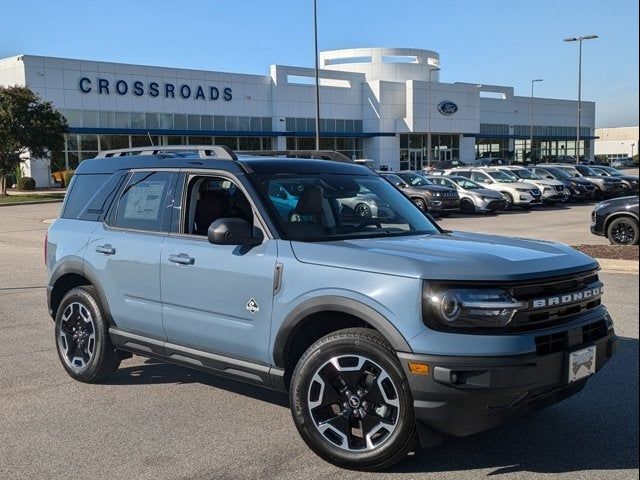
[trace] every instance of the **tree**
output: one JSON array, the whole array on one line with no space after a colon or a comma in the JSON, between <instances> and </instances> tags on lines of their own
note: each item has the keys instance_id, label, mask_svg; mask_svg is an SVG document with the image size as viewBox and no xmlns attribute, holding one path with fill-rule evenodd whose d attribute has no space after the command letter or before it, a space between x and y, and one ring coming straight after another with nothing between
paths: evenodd
<instances>
[{"instance_id":1,"label":"tree","mask_svg":"<svg viewBox=\"0 0 640 480\"><path fill-rule=\"evenodd\" d=\"M0 86L0 195L6 195L6 175L14 171L21 161L20 156L28 152L37 157L41 157L54 150L61 150L64 144L64 135L68 127L65 117L59 112L55 110L50 102L44 102L28 88L19 86L4 87Z\"/></svg>"}]
</instances>

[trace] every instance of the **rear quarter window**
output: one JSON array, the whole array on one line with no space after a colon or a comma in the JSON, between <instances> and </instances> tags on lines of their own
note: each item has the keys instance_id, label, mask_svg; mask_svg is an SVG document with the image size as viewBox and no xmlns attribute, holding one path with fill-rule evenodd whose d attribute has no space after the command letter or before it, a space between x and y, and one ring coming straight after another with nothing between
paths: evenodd
<instances>
[{"instance_id":1,"label":"rear quarter window","mask_svg":"<svg viewBox=\"0 0 640 480\"><path fill-rule=\"evenodd\" d=\"M74 176L68 190L61 216L62 218L86 220L91 221L98 221L102 220L122 181L125 175L124 171L113 174L94 174L88 175L78 174Z\"/></svg>"}]
</instances>

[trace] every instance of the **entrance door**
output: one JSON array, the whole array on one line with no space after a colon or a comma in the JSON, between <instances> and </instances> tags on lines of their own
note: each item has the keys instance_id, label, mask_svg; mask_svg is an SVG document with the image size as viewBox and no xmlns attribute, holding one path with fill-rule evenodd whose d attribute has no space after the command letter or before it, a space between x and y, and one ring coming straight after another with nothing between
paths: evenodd
<instances>
[{"instance_id":1,"label":"entrance door","mask_svg":"<svg viewBox=\"0 0 640 480\"><path fill-rule=\"evenodd\" d=\"M447 149L445 150L441 150L439 151L439 155L440 161L451 161L452 159L452 151Z\"/></svg>"},{"instance_id":2,"label":"entrance door","mask_svg":"<svg viewBox=\"0 0 640 480\"><path fill-rule=\"evenodd\" d=\"M422 170L423 151L419 149L413 149L409 151L409 170Z\"/></svg>"}]
</instances>

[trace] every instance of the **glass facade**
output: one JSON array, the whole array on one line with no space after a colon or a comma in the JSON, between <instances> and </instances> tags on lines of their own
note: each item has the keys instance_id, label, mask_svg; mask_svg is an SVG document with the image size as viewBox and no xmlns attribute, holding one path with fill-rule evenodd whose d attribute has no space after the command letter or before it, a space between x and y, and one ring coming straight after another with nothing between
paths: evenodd
<instances>
[{"instance_id":1,"label":"glass facade","mask_svg":"<svg viewBox=\"0 0 640 480\"><path fill-rule=\"evenodd\" d=\"M356 119L329 119L321 118L319 122L320 131L328 133L332 132L347 133L361 133L363 127L362 120ZM305 132L303 133L315 132L315 118L297 118L287 117L285 120L285 127L287 132Z\"/></svg>"},{"instance_id":2,"label":"glass facade","mask_svg":"<svg viewBox=\"0 0 640 480\"><path fill-rule=\"evenodd\" d=\"M414 134L400 134L400 170L420 170L428 165L428 134L422 133L416 133ZM435 133L431 135L431 160L435 162L444 161L459 160L460 156L460 134L441 134Z\"/></svg>"},{"instance_id":3,"label":"glass facade","mask_svg":"<svg viewBox=\"0 0 640 480\"><path fill-rule=\"evenodd\" d=\"M363 139L350 137L346 138L342 137L320 137L320 150L334 150L339 152L352 159L359 159L364 158L363 147ZM289 150L315 150L315 138L311 137L287 137L286 142L286 148Z\"/></svg>"}]
</instances>

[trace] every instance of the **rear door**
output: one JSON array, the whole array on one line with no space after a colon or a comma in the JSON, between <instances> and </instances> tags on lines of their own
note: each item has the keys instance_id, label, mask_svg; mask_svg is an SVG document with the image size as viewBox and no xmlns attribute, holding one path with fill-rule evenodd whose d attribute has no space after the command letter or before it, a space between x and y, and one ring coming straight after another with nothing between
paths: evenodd
<instances>
[{"instance_id":1,"label":"rear door","mask_svg":"<svg viewBox=\"0 0 640 480\"><path fill-rule=\"evenodd\" d=\"M130 174L124 185L105 222L101 223L91 235L85 258L85 268L90 270L98 280L107 300L114 321L119 329L159 339L165 339L161 314L160 281L160 263L162 247L168 231L171 213L170 202L177 172L165 171L137 171Z\"/></svg>"}]
</instances>

